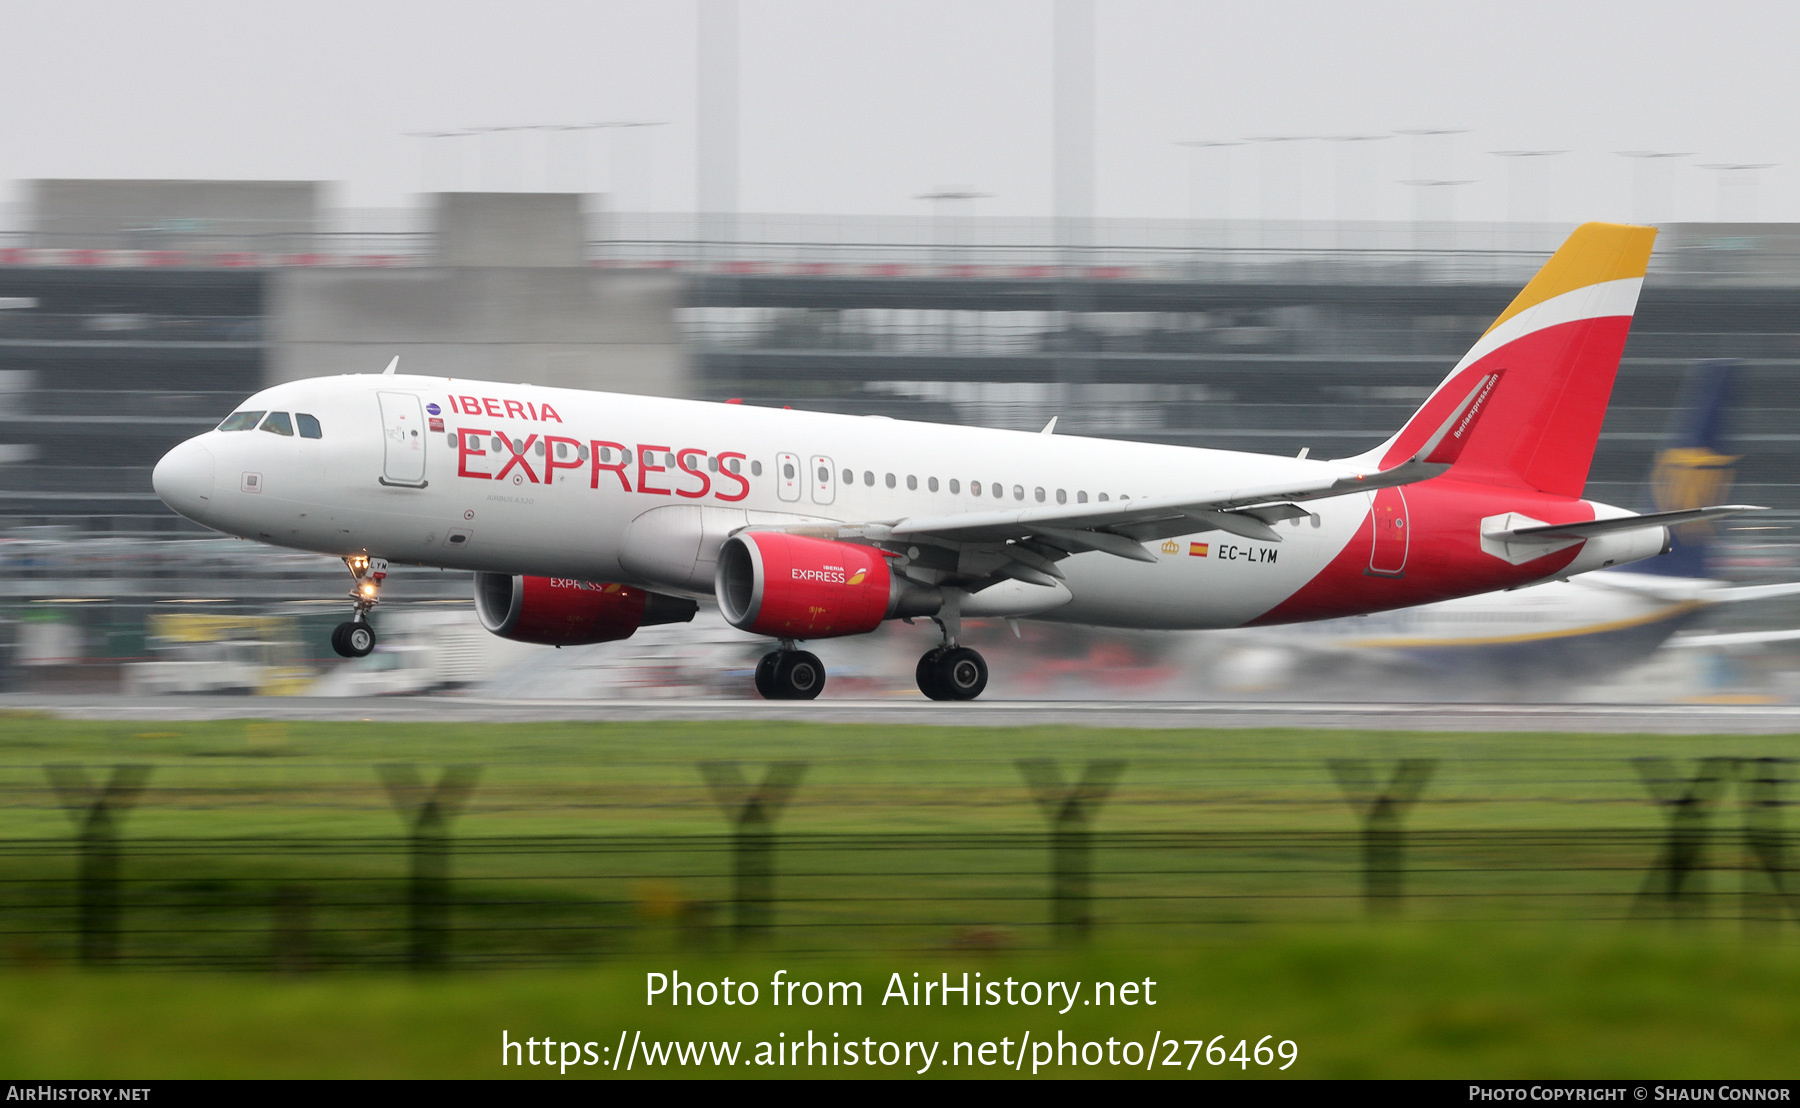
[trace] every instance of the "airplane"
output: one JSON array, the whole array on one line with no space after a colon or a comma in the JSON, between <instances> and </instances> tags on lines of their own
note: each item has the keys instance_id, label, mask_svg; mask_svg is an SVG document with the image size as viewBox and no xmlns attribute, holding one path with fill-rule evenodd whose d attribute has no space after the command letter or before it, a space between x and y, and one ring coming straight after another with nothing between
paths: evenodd
<instances>
[{"instance_id":1,"label":"airplane","mask_svg":"<svg viewBox=\"0 0 1800 1108\"><path fill-rule=\"evenodd\" d=\"M1621 568L1605 569L1518 589L1486 593L1386 612L1261 630L1221 632L1244 642L1216 662L1225 685L1260 691L1301 681L1315 688L1337 676L1362 681L1378 670L1387 684L1406 675L1428 679L1454 673L1461 687L1498 685L1509 688L1592 677L1642 661L1717 605L1766 600L1800 593L1800 583L1733 587L1709 575L1708 557L1717 535L1710 521L1673 526L1668 552ZM1696 508L1730 489L1737 459L1726 452L1728 404L1741 367L1733 360L1702 362L1690 372L1647 476L1645 500L1649 512ZM1676 644L1684 647L1779 641L1800 637L1800 630L1687 634Z\"/></svg>"},{"instance_id":2,"label":"airplane","mask_svg":"<svg viewBox=\"0 0 1800 1108\"><path fill-rule=\"evenodd\" d=\"M973 700L987 687L987 661L958 640L963 618L1040 619L1116 627L1195 629L1277 624L1396 609L1623 565L1661 553L1672 525L1759 509L1731 504L1641 515L1580 497L1655 238L1655 228L1592 223L1579 226L1401 429L1372 451L1335 461L1085 438L1014 431L400 374L397 357L381 372L292 381L257 392L213 430L173 447L152 471L156 494L176 512L207 527L256 541L342 557L354 578L350 618L332 633L338 654L362 657L375 645L369 616L392 561L474 571L474 605L485 628L506 638L554 646L621 640L645 625L687 621L709 599L735 628L778 641L756 667L755 686L766 699L813 699L824 687L825 667L801 642L870 632L888 619L934 621L939 639L915 667L919 689L933 700Z\"/></svg>"}]
</instances>

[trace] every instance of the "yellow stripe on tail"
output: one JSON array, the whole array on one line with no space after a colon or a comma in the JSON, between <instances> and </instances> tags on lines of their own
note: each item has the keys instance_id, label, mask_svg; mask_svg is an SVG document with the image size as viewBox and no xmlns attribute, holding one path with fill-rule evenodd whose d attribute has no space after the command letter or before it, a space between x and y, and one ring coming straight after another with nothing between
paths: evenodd
<instances>
[{"instance_id":1,"label":"yellow stripe on tail","mask_svg":"<svg viewBox=\"0 0 1800 1108\"><path fill-rule=\"evenodd\" d=\"M1522 312L1562 294L1592 285L1615 280L1641 278L1645 275L1657 229L1650 227L1592 222L1578 227L1493 324L1489 331Z\"/></svg>"}]
</instances>

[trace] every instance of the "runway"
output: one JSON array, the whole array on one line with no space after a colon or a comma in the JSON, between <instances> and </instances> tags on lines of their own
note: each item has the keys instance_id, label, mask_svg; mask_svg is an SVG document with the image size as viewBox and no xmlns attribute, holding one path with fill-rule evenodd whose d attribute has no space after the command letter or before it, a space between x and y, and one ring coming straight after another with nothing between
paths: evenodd
<instances>
[{"instance_id":1,"label":"runway","mask_svg":"<svg viewBox=\"0 0 1800 1108\"><path fill-rule=\"evenodd\" d=\"M998 727L1047 726L1195 729L1292 728L1469 732L1553 732L1699 734L1800 734L1800 705L1419 704L1309 703L1282 705L1218 702L984 700L953 704L914 700L875 701L826 699L810 702L672 699L590 700L531 700L449 696L348 698L176 696L154 697L0 694L0 712L41 712L67 719L156 721L250 719L303 721L488 722L774 721Z\"/></svg>"}]
</instances>

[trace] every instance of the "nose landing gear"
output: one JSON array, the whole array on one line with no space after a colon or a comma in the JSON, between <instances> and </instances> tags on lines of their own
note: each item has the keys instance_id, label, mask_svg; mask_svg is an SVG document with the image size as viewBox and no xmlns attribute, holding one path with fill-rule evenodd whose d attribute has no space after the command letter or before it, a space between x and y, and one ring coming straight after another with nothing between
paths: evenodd
<instances>
[{"instance_id":1,"label":"nose landing gear","mask_svg":"<svg viewBox=\"0 0 1800 1108\"><path fill-rule=\"evenodd\" d=\"M335 652L343 657L358 658L366 656L374 649L376 637L367 615L379 602L379 588L387 573L387 560L358 555L344 558L345 563L356 580L356 585L349 594L353 602L353 612L350 620L336 626L331 634L331 644Z\"/></svg>"},{"instance_id":2,"label":"nose landing gear","mask_svg":"<svg viewBox=\"0 0 1800 1108\"><path fill-rule=\"evenodd\" d=\"M953 617L935 619L944 635L944 643L922 656L916 668L915 675L919 688L928 698L941 701L954 700L973 700L981 694L988 682L988 667L980 654L971 648L956 645L956 632L960 621Z\"/></svg>"},{"instance_id":3,"label":"nose landing gear","mask_svg":"<svg viewBox=\"0 0 1800 1108\"><path fill-rule=\"evenodd\" d=\"M757 691L764 699L808 700L817 698L825 685L825 668L817 656L809 652L796 649L792 640L783 640L781 648L764 655L757 665L754 680Z\"/></svg>"}]
</instances>

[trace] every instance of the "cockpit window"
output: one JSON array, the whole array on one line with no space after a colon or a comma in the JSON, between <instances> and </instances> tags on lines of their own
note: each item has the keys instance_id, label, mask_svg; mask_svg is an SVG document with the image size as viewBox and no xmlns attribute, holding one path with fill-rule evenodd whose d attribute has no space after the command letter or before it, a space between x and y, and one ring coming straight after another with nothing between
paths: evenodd
<instances>
[{"instance_id":1,"label":"cockpit window","mask_svg":"<svg viewBox=\"0 0 1800 1108\"><path fill-rule=\"evenodd\" d=\"M270 412L259 428L263 431L285 436L293 436L292 422L288 413L284 412Z\"/></svg>"},{"instance_id":2,"label":"cockpit window","mask_svg":"<svg viewBox=\"0 0 1800 1108\"><path fill-rule=\"evenodd\" d=\"M295 416L300 436L309 439L322 439L322 430L319 421L312 415L305 413L296 413Z\"/></svg>"},{"instance_id":3,"label":"cockpit window","mask_svg":"<svg viewBox=\"0 0 1800 1108\"><path fill-rule=\"evenodd\" d=\"M226 418L217 429L221 431L244 431L254 429L266 412L260 411L243 411L237 412Z\"/></svg>"}]
</instances>

